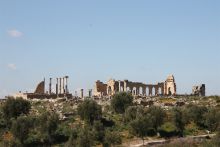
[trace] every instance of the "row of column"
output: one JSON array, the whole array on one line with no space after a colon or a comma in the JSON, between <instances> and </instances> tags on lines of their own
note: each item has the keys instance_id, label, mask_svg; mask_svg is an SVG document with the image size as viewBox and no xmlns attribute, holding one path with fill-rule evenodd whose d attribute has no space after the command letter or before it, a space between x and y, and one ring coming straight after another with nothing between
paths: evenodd
<instances>
[{"instance_id":1,"label":"row of column","mask_svg":"<svg viewBox=\"0 0 220 147\"><path fill-rule=\"evenodd\" d=\"M80 98L84 98L84 89L80 89ZM92 89L89 89L88 92L88 97L91 98L92 96ZM77 91L75 91L75 96L77 96Z\"/></svg>"},{"instance_id":2,"label":"row of column","mask_svg":"<svg viewBox=\"0 0 220 147\"><path fill-rule=\"evenodd\" d=\"M142 88L142 95L146 96L146 91L147 87L149 89L148 94L150 96L154 95L153 94L153 89L155 89L155 95L162 94L162 96L164 92L162 87L157 88L157 87L152 86L151 88L150 86L148 87L149 86ZM140 90L140 87L129 87L130 91L132 94L133 95L139 95L141 94L139 90ZM118 91L120 92L129 91L127 90L128 86L127 88L127 84L128 83L124 82L124 87L121 86L121 81L119 81L119 85L118 85L119 87ZM159 92L159 89L161 89L161 92ZM134 89L135 88L137 89Z\"/></svg>"},{"instance_id":3,"label":"row of column","mask_svg":"<svg viewBox=\"0 0 220 147\"><path fill-rule=\"evenodd\" d=\"M57 96L59 94L65 94L69 93L68 88L68 78L70 77L66 76L65 77L57 78L56 87L56 92ZM49 91L51 92L52 78L50 78L50 87Z\"/></svg>"}]
</instances>

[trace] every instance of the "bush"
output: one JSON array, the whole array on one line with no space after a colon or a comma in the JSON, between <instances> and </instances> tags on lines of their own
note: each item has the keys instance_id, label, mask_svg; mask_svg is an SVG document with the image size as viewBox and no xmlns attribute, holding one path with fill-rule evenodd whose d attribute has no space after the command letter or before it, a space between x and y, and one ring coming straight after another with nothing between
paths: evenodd
<instances>
[{"instance_id":1,"label":"bush","mask_svg":"<svg viewBox=\"0 0 220 147\"><path fill-rule=\"evenodd\" d=\"M105 147L111 147L112 145L115 146L113 145L118 145L122 143L121 135L117 132L109 130L108 129L105 133L105 137L103 145Z\"/></svg>"},{"instance_id":2,"label":"bush","mask_svg":"<svg viewBox=\"0 0 220 147\"><path fill-rule=\"evenodd\" d=\"M125 112L126 108L133 105L133 97L130 93L122 92L120 93L116 93L118 94L113 95L113 97L111 101L111 106L116 113L124 114L123 113Z\"/></svg>"},{"instance_id":3,"label":"bush","mask_svg":"<svg viewBox=\"0 0 220 147\"><path fill-rule=\"evenodd\" d=\"M86 100L81 104L79 105L77 110L79 115L81 119L86 121L87 123L92 124L94 124L92 123L96 120L99 120L100 119L102 115L102 111L101 106L97 104L94 100Z\"/></svg>"},{"instance_id":4,"label":"bush","mask_svg":"<svg viewBox=\"0 0 220 147\"><path fill-rule=\"evenodd\" d=\"M21 98L17 98L15 99L11 97L12 98L8 98L6 102L3 106L3 116L8 120L12 118L16 118L22 114L28 114L31 108L31 106L30 102Z\"/></svg>"},{"instance_id":5,"label":"bush","mask_svg":"<svg viewBox=\"0 0 220 147\"><path fill-rule=\"evenodd\" d=\"M166 122L166 123L162 125L159 129L160 136L162 137L169 138L177 135L177 129L174 124L170 123L171 122Z\"/></svg>"}]
</instances>

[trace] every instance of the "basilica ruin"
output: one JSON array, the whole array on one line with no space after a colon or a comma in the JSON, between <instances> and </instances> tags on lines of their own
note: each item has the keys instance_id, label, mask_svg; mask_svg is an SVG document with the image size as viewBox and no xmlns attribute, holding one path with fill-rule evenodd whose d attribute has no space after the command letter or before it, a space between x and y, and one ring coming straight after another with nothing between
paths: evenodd
<instances>
[{"instance_id":1,"label":"basilica ruin","mask_svg":"<svg viewBox=\"0 0 220 147\"><path fill-rule=\"evenodd\" d=\"M176 86L175 79L173 75L169 75L166 80L165 82L161 82L156 84L147 84L139 82L134 82L126 80L122 81L119 80L117 81L113 79L111 79L106 83L104 83L100 81L96 81L93 95L97 97L107 96L111 96L118 92L130 92L132 95L137 96L157 96L162 95L160 96L172 95L176 95Z\"/></svg>"},{"instance_id":2,"label":"basilica ruin","mask_svg":"<svg viewBox=\"0 0 220 147\"><path fill-rule=\"evenodd\" d=\"M43 98L52 99L50 98L54 99L56 98L63 97L72 98L72 94L70 92L69 94L68 85L68 76L63 76L65 77L56 78L55 91L55 93L52 89L53 85L52 83L53 79L51 77L49 80L48 89L46 92L46 84L45 79L39 83L36 87L35 91L32 93L27 92L23 93L21 92L17 93L14 97L22 97L26 99L35 99L33 98L40 99L45 99Z\"/></svg>"}]
</instances>

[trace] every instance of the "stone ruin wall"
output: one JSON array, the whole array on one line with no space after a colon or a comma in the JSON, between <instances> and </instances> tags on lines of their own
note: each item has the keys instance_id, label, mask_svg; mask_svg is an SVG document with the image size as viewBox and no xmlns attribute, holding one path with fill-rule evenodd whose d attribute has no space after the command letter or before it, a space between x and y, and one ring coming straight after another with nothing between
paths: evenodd
<instances>
[{"instance_id":1,"label":"stone ruin wall","mask_svg":"<svg viewBox=\"0 0 220 147\"><path fill-rule=\"evenodd\" d=\"M171 75L165 80L167 81L155 84L146 84L138 82L133 82L126 80L122 81L118 81L111 79L105 84L99 81L97 81L94 89L94 93L93 95L98 97L105 96L111 96L118 92L129 92L136 96L138 95L141 96L149 96L168 95L176 95L176 85L174 77ZM102 96L101 94L102 92Z\"/></svg>"}]
</instances>

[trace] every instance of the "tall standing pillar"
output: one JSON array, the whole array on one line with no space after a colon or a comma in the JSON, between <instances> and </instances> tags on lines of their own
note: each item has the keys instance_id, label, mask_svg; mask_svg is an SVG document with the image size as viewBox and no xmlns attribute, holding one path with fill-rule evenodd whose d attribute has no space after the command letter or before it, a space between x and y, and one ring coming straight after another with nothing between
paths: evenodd
<instances>
[{"instance_id":1,"label":"tall standing pillar","mask_svg":"<svg viewBox=\"0 0 220 147\"><path fill-rule=\"evenodd\" d=\"M51 94L51 93L52 89L51 91L52 87L51 89L52 83L52 78L50 78L49 87L49 94Z\"/></svg>"},{"instance_id":2,"label":"tall standing pillar","mask_svg":"<svg viewBox=\"0 0 220 147\"><path fill-rule=\"evenodd\" d=\"M121 92L121 81L120 80L118 81L119 83L118 87L119 85L119 92Z\"/></svg>"},{"instance_id":3,"label":"tall standing pillar","mask_svg":"<svg viewBox=\"0 0 220 147\"><path fill-rule=\"evenodd\" d=\"M62 94L62 89L61 91L62 87L62 78L59 78L60 85L59 86L59 94Z\"/></svg>"},{"instance_id":4,"label":"tall standing pillar","mask_svg":"<svg viewBox=\"0 0 220 147\"><path fill-rule=\"evenodd\" d=\"M89 89L88 93L89 91L89 98L93 97L92 96L92 89Z\"/></svg>"},{"instance_id":5,"label":"tall standing pillar","mask_svg":"<svg viewBox=\"0 0 220 147\"><path fill-rule=\"evenodd\" d=\"M84 96L84 92L83 94L84 90L82 88L81 90L81 97L83 100Z\"/></svg>"},{"instance_id":6,"label":"tall standing pillar","mask_svg":"<svg viewBox=\"0 0 220 147\"><path fill-rule=\"evenodd\" d=\"M65 78L63 76L62 80L63 78L62 90L64 95L66 93L65 88Z\"/></svg>"},{"instance_id":7,"label":"tall standing pillar","mask_svg":"<svg viewBox=\"0 0 220 147\"><path fill-rule=\"evenodd\" d=\"M127 84L124 80L124 91L127 92Z\"/></svg>"},{"instance_id":8,"label":"tall standing pillar","mask_svg":"<svg viewBox=\"0 0 220 147\"><path fill-rule=\"evenodd\" d=\"M55 79L57 79L56 88L56 94L58 97L58 87L59 81L58 83L58 78Z\"/></svg>"},{"instance_id":9,"label":"tall standing pillar","mask_svg":"<svg viewBox=\"0 0 220 147\"><path fill-rule=\"evenodd\" d=\"M65 89L66 93L70 93L68 91L68 76L65 77L66 81Z\"/></svg>"}]
</instances>

